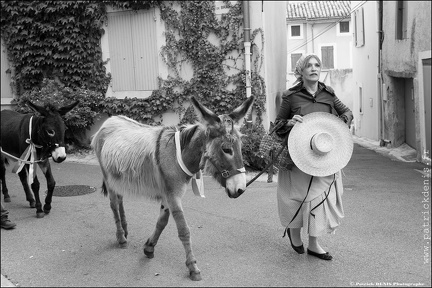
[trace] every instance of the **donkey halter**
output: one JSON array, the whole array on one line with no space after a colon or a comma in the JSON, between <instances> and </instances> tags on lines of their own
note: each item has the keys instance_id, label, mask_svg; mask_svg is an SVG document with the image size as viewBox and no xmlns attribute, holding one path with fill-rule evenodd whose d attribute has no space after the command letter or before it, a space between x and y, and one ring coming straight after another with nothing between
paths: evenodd
<instances>
[{"instance_id":1,"label":"donkey halter","mask_svg":"<svg viewBox=\"0 0 432 288\"><path fill-rule=\"evenodd\" d=\"M230 170L226 169L224 169L219 165L217 165L215 161L209 156L208 155L204 155L205 160L209 160L210 163L215 167L222 177L222 183L225 188L226 184L226 179L227 179L235 175L246 172L244 166L239 168L234 168ZM227 133L226 136L232 144L235 141L232 135L231 135Z\"/></svg>"},{"instance_id":2,"label":"donkey halter","mask_svg":"<svg viewBox=\"0 0 432 288\"><path fill-rule=\"evenodd\" d=\"M208 159L212 165L218 170L221 175L225 180L233 176L241 173L245 173L246 171L244 167L239 168L235 168L231 170L223 169L221 168L217 165L215 163L210 157L207 157L207 161Z\"/></svg>"}]
</instances>

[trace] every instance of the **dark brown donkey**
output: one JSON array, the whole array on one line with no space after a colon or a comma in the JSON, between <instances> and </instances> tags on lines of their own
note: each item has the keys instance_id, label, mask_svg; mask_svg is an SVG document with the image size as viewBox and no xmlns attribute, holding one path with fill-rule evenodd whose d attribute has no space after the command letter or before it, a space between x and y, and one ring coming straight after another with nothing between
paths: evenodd
<instances>
[{"instance_id":1,"label":"dark brown donkey","mask_svg":"<svg viewBox=\"0 0 432 288\"><path fill-rule=\"evenodd\" d=\"M55 162L60 163L66 159L66 155L64 143L65 125L61 115L64 115L78 105L79 100L69 105L58 109L51 104L48 104L43 107L34 104L30 102L26 103L29 107L41 115L22 114L9 110L5 110L1 111L1 146L2 160L0 164L0 168L2 184L2 190L5 202L11 202L6 184L5 177L5 165L9 158L18 162L14 169L19 176L25 192L27 200L32 208L36 207L36 214L38 218L42 218L46 214L50 213L53 192L55 185L55 181L52 174L49 159L50 156ZM40 184L37 177L35 162L40 167L46 178L48 190L43 211L39 193ZM30 190L29 183L34 194L34 198Z\"/></svg>"}]
</instances>

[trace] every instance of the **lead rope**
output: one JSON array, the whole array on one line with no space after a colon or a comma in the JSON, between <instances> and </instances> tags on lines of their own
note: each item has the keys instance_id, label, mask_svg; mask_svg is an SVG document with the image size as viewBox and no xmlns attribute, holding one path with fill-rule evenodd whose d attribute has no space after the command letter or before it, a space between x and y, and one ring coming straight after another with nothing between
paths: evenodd
<instances>
[{"instance_id":1,"label":"lead rope","mask_svg":"<svg viewBox=\"0 0 432 288\"><path fill-rule=\"evenodd\" d=\"M308 188L307 193L305 197L299 207L292 219L287 226L282 237L282 238L286 236L289 224L296 218L299 212L307 197L310 190L310 189L313 179L314 176L311 176L311 177Z\"/></svg>"},{"instance_id":2,"label":"lead rope","mask_svg":"<svg viewBox=\"0 0 432 288\"><path fill-rule=\"evenodd\" d=\"M323 200L312 209L311 209L310 213L315 219L315 214L312 213L312 211L316 209L319 206L325 201L326 201L330 193L330 190L332 186L335 182L335 175L337 174L333 174L334 178L328 190L328 192ZM324 192L325 194L325 191Z\"/></svg>"},{"instance_id":3,"label":"lead rope","mask_svg":"<svg viewBox=\"0 0 432 288\"><path fill-rule=\"evenodd\" d=\"M309 184L307 193L300 206L294 216L290 222L287 226L282 237L285 237L287 233L288 227L289 224L295 219L299 212L307 197L312 183L313 177L312 175L311 178L311 179ZM312 213L313 209L314 210L322 204L327 200L330 193L330 190L332 186L335 182L335 174L333 174L334 178L328 190L328 191L327 195L324 190L325 197L322 201L313 208L311 209L310 213L315 219L315 214Z\"/></svg>"}]
</instances>

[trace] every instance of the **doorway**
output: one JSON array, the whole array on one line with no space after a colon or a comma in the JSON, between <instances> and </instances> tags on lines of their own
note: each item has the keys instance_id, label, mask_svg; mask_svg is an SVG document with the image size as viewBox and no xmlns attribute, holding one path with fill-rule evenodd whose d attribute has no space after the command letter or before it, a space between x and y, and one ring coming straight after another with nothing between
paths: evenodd
<instances>
[{"instance_id":1,"label":"doorway","mask_svg":"<svg viewBox=\"0 0 432 288\"><path fill-rule=\"evenodd\" d=\"M431 145L431 90L431 58L422 60L423 72L423 92L424 101L425 125L426 147L425 147L430 159Z\"/></svg>"},{"instance_id":2,"label":"doorway","mask_svg":"<svg viewBox=\"0 0 432 288\"><path fill-rule=\"evenodd\" d=\"M414 149L416 149L416 144L415 121L415 106L414 95L413 78L404 78L404 84L405 118L405 143L410 146Z\"/></svg>"}]
</instances>

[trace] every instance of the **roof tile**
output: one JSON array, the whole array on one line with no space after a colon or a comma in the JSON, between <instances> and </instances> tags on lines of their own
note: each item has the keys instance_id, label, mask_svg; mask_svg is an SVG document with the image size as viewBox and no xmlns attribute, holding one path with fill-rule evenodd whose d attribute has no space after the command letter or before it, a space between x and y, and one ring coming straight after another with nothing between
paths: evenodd
<instances>
[{"instance_id":1,"label":"roof tile","mask_svg":"<svg viewBox=\"0 0 432 288\"><path fill-rule=\"evenodd\" d=\"M288 0L287 9L287 20L308 19L312 20L317 19L340 18L347 17L350 13L351 8L350 5L350 1L315 1L295 2L291 3Z\"/></svg>"}]
</instances>

